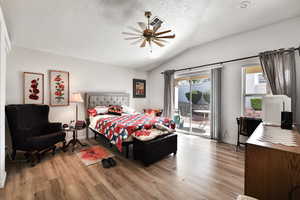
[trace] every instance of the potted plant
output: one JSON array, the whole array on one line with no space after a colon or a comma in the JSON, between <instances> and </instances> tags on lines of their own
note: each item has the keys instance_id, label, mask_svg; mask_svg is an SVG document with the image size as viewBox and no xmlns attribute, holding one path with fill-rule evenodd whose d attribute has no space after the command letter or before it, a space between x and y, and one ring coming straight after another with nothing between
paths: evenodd
<instances>
[{"instance_id":1,"label":"potted plant","mask_svg":"<svg viewBox=\"0 0 300 200\"><path fill-rule=\"evenodd\" d=\"M193 91L192 92L192 100L190 100L190 92L185 93L186 99L187 97L188 101L192 101L193 104L197 104L200 100L202 96L202 92L197 90Z\"/></svg>"},{"instance_id":2,"label":"potted plant","mask_svg":"<svg viewBox=\"0 0 300 200\"><path fill-rule=\"evenodd\" d=\"M250 100L251 102L251 106L255 111L259 111L262 110L262 99L260 98L254 98Z\"/></svg>"}]
</instances>

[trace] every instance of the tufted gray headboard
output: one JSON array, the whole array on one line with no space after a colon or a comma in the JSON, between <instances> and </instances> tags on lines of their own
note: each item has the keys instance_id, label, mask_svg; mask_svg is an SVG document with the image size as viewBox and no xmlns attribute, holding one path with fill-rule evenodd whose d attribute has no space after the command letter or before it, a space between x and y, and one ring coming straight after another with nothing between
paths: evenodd
<instances>
[{"instance_id":1,"label":"tufted gray headboard","mask_svg":"<svg viewBox=\"0 0 300 200\"><path fill-rule=\"evenodd\" d=\"M130 95L128 93L116 92L87 92L85 96L85 103L86 109L92 108L96 106L100 106L117 105L125 105L129 106L130 99Z\"/></svg>"}]
</instances>

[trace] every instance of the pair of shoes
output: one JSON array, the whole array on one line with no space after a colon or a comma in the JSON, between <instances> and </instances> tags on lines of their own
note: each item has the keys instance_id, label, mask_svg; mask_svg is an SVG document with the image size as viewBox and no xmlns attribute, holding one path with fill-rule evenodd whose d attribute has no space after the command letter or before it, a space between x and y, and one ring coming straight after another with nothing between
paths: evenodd
<instances>
[{"instance_id":1,"label":"pair of shoes","mask_svg":"<svg viewBox=\"0 0 300 200\"><path fill-rule=\"evenodd\" d=\"M103 169L104 168L108 168L113 167L117 165L116 161L112 158L110 157L111 158L104 159L103 158L101 162L102 162Z\"/></svg>"}]
</instances>

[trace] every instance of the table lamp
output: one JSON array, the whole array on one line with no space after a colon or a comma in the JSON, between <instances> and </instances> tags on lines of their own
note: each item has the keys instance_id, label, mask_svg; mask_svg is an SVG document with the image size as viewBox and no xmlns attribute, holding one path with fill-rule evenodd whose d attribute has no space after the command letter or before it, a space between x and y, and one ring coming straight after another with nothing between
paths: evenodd
<instances>
[{"instance_id":1,"label":"table lamp","mask_svg":"<svg viewBox=\"0 0 300 200\"><path fill-rule=\"evenodd\" d=\"M72 93L70 100L70 102L75 103L76 103L76 119L75 124L78 120L78 103L83 103L84 101L80 93Z\"/></svg>"}]
</instances>

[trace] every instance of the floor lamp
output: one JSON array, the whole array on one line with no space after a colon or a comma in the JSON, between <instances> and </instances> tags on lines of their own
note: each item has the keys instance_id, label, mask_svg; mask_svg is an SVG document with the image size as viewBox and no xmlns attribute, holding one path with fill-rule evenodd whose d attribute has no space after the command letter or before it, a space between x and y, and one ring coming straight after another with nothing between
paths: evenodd
<instances>
[{"instance_id":1,"label":"floor lamp","mask_svg":"<svg viewBox=\"0 0 300 200\"><path fill-rule=\"evenodd\" d=\"M86 144L83 144L77 139L78 127L76 127L76 123L78 122L78 105L79 103L83 103L84 102L82 97L80 93L72 93L71 95L70 102L75 103L76 103L76 119L74 129L72 130L73 132L73 139L69 141L69 142L66 147L68 147L72 142L73 146L73 152L74 150L74 146L78 143L82 146L86 146Z\"/></svg>"}]
</instances>

